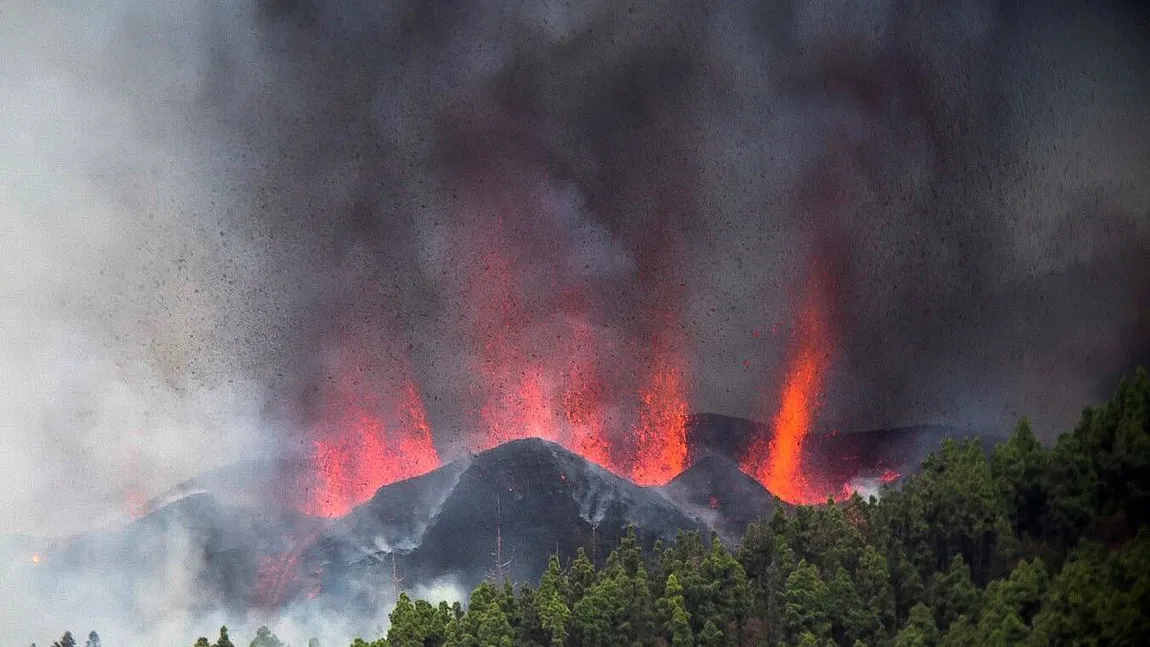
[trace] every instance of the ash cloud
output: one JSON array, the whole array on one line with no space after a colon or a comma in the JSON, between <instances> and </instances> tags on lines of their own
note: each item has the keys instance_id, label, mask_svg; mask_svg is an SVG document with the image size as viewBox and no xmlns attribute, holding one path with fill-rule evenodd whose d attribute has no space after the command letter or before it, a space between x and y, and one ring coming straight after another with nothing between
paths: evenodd
<instances>
[{"instance_id":1,"label":"ash cloud","mask_svg":"<svg viewBox=\"0 0 1150 647\"><path fill-rule=\"evenodd\" d=\"M11 531L59 535L116 519L133 496L149 497L214 465L301 448L342 345L380 381L402 370L418 382L444 458L458 456L479 402L506 386L474 379L484 341L506 335L514 369L551 350L576 321L594 331L595 345L564 348L565 355L590 357L602 376L602 409L620 420L649 363L652 339L681 355L691 381L691 409L751 417L770 416L810 258L834 278L832 363L822 419L847 429L934 421L1000 430L1027 414L1046 438L1072 424L1082 402L1101 396L1133 359L1150 357L1150 133L1145 18L1127 5L956 1L923 6L891 0L837 7L815 2L739 3L392 2L281 0L241 3L120 1L95 7L20 4L0 19L0 104L7 119L0 133L0 329L7 344L0 358L0 451L8 463L0 519ZM520 309L508 323L485 314L500 299L491 254L511 266Z\"/></svg>"},{"instance_id":2,"label":"ash cloud","mask_svg":"<svg viewBox=\"0 0 1150 647\"><path fill-rule=\"evenodd\" d=\"M480 400L507 386L496 381L475 391L457 377L474 373L483 343L504 335L527 354L546 355L566 316L588 321L600 335L593 357L611 392L632 392L660 336L681 355L692 381L692 409L759 417L770 414L809 257L831 274L837 287L829 309L835 333L824 417L848 428L931 421L1000 429L1029 414L1048 435L1072 423L1078 409L1145 347L1148 223L1145 48L1134 12L1121 4L1088 10L1067 3L1044 9L1021 3L947 2L928 9L902 2L872 2L849 9L808 2L728 5L542 4L425 3L380 6L301 2L263 4L253 28L264 56L257 70L238 54L223 59L206 83L209 106L225 105L232 135L264 155L246 180L272 203L256 221L279 232L280 270L305 287L291 312L303 362L282 371L312 385L310 348L329 341L332 317L398 339L427 396L441 444L465 434ZM513 289L523 311L508 325L485 312L506 298ZM490 266L491 254L504 256L514 280L510 289ZM575 308L556 299L556 286L579 289L585 300Z\"/></svg>"}]
</instances>

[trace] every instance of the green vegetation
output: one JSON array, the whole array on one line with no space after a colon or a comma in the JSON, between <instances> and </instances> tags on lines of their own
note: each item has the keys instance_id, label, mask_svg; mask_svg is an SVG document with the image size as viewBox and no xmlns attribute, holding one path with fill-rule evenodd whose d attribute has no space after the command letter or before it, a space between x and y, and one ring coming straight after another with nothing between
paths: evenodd
<instances>
[{"instance_id":1,"label":"green vegetation","mask_svg":"<svg viewBox=\"0 0 1150 647\"><path fill-rule=\"evenodd\" d=\"M1110 404L1085 410L1079 425L1047 451L1037 442L1026 421L988 457L976 442L946 442L901 489L887 492L881 500L853 498L845 502L781 511L749 528L734 555L717 539L686 533L672 546L644 556L631 531L598 572L582 553L565 569L555 557L535 589L485 581L472 593L466 610L401 597L386 637L369 643L358 639L353 647L608 646L733 646L754 645L943 647L981 645L1150 645L1150 445L1150 379L1143 370L1120 385Z\"/></svg>"}]
</instances>

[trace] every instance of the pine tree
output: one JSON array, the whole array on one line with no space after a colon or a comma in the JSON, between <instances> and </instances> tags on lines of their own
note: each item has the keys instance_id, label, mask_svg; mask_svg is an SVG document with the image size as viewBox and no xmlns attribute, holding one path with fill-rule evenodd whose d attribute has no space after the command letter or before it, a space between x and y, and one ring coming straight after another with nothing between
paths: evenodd
<instances>
[{"instance_id":1,"label":"pine tree","mask_svg":"<svg viewBox=\"0 0 1150 647\"><path fill-rule=\"evenodd\" d=\"M218 639L214 647L235 647L229 637L227 626L221 626Z\"/></svg>"},{"instance_id":2,"label":"pine tree","mask_svg":"<svg viewBox=\"0 0 1150 647\"><path fill-rule=\"evenodd\" d=\"M872 644L877 644L895 628L895 605L890 573L886 560L874 546L868 545L861 556L855 579L858 595L876 615L879 625L871 636L858 636Z\"/></svg>"},{"instance_id":3,"label":"pine tree","mask_svg":"<svg viewBox=\"0 0 1150 647\"><path fill-rule=\"evenodd\" d=\"M570 592L567 600L568 606L574 609L574 605L588 592L595 582L596 576L595 568L582 548L578 548L576 557L571 566L569 578Z\"/></svg>"},{"instance_id":4,"label":"pine tree","mask_svg":"<svg viewBox=\"0 0 1150 647\"><path fill-rule=\"evenodd\" d=\"M932 610L924 604L918 603L911 610L907 625L897 636L895 642L895 647L931 647L938 644L939 633Z\"/></svg>"},{"instance_id":5,"label":"pine tree","mask_svg":"<svg viewBox=\"0 0 1150 647\"><path fill-rule=\"evenodd\" d=\"M683 590L675 574L671 573L667 577L664 587L664 595L655 603L655 618L661 635L675 645L684 644L693 644L694 640L690 625L690 619L683 596Z\"/></svg>"},{"instance_id":6,"label":"pine tree","mask_svg":"<svg viewBox=\"0 0 1150 647\"><path fill-rule=\"evenodd\" d=\"M95 631L91 631L86 642L86 647L101 647L101 642L98 633Z\"/></svg>"},{"instance_id":7,"label":"pine tree","mask_svg":"<svg viewBox=\"0 0 1150 647\"><path fill-rule=\"evenodd\" d=\"M1045 515L1048 496L1048 456L1034 435L1026 418L1022 418L1019 422L1012 437L995 448L991 465L995 483L1006 504L1008 517L1015 532L1036 536L1041 532L1041 522Z\"/></svg>"},{"instance_id":8,"label":"pine tree","mask_svg":"<svg viewBox=\"0 0 1150 647\"><path fill-rule=\"evenodd\" d=\"M698 642L698 647L723 647L725 642L723 633L712 620L708 620L699 635Z\"/></svg>"},{"instance_id":9,"label":"pine tree","mask_svg":"<svg viewBox=\"0 0 1150 647\"><path fill-rule=\"evenodd\" d=\"M389 615L390 625L387 635L387 642L390 647L422 647L425 635L424 630L416 613L415 606L405 592L401 593L395 607Z\"/></svg>"},{"instance_id":10,"label":"pine tree","mask_svg":"<svg viewBox=\"0 0 1150 647\"><path fill-rule=\"evenodd\" d=\"M829 637L831 627L828 615L828 590L814 565L802 560L787 579L785 589L785 606L783 620L786 631L793 640L800 640L803 633L810 633L816 638Z\"/></svg>"},{"instance_id":11,"label":"pine tree","mask_svg":"<svg viewBox=\"0 0 1150 647\"><path fill-rule=\"evenodd\" d=\"M569 627L571 612L563 601L558 592L553 592L550 598L540 609L541 626L547 633L550 639L550 644L554 647L561 647L566 643L569 632Z\"/></svg>"},{"instance_id":12,"label":"pine tree","mask_svg":"<svg viewBox=\"0 0 1150 647\"><path fill-rule=\"evenodd\" d=\"M497 602L491 602L484 611L479 623L479 629L476 635L480 644L486 647L513 647L515 635L514 631L505 614Z\"/></svg>"},{"instance_id":13,"label":"pine tree","mask_svg":"<svg viewBox=\"0 0 1150 647\"><path fill-rule=\"evenodd\" d=\"M275 636L267 626L262 626L257 629L256 636L251 643L249 647L284 647L284 643Z\"/></svg>"},{"instance_id":14,"label":"pine tree","mask_svg":"<svg viewBox=\"0 0 1150 647\"><path fill-rule=\"evenodd\" d=\"M960 616L976 618L981 605L981 593L971 581L970 570L960 553L954 557L947 571L936 576L932 590L932 605L936 613L936 619L939 627L944 630Z\"/></svg>"},{"instance_id":15,"label":"pine tree","mask_svg":"<svg viewBox=\"0 0 1150 647\"><path fill-rule=\"evenodd\" d=\"M560 565L558 555L552 554L549 559L547 568L540 580L538 592L540 599L549 601L553 594L558 594L562 600L570 600L570 585Z\"/></svg>"},{"instance_id":16,"label":"pine tree","mask_svg":"<svg viewBox=\"0 0 1150 647\"><path fill-rule=\"evenodd\" d=\"M60 640L55 642L52 647L76 647L76 643L74 638L70 631L66 631L62 636Z\"/></svg>"}]
</instances>

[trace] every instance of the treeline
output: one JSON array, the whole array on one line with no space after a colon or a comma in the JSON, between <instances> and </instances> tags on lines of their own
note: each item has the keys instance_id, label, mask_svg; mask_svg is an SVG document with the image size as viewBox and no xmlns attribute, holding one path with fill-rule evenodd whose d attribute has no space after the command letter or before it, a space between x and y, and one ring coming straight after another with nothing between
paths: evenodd
<instances>
[{"instance_id":1,"label":"treeline","mask_svg":"<svg viewBox=\"0 0 1150 647\"><path fill-rule=\"evenodd\" d=\"M566 567L555 557L536 587L485 582L472 592L467 607L399 598L387 636L369 643L358 638L352 647L542 647L799 645L817 647L968 647L972 645L1150 645L1150 463L1150 380L1142 369L1132 379L1123 382L1108 405L1086 409L1078 426L1047 450L1039 444L1025 420L989 457L976 442L946 442L901 489L886 492L881 500L854 498L844 502L782 511L750 527L733 554L719 541L685 533L675 544L644 555L631 531L598 571L582 552Z\"/></svg>"},{"instance_id":2,"label":"treeline","mask_svg":"<svg viewBox=\"0 0 1150 647\"><path fill-rule=\"evenodd\" d=\"M51 647L77 647L77 643L73 635L70 631L65 631L61 638L53 643ZM102 647L99 636L96 631L91 631L85 644L85 647ZM31 647L36 647L34 642Z\"/></svg>"}]
</instances>

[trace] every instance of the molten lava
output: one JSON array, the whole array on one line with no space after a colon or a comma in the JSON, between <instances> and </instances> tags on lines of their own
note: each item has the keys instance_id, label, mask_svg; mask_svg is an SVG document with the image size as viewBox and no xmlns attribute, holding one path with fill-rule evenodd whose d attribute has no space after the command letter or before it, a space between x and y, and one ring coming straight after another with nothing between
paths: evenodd
<instances>
[{"instance_id":1,"label":"molten lava","mask_svg":"<svg viewBox=\"0 0 1150 647\"><path fill-rule=\"evenodd\" d=\"M656 360L647 385L640 394L641 404L638 423L634 431L634 462L629 476L637 484L647 486L664 485L686 468L688 410L682 368L669 355L665 353Z\"/></svg>"},{"instance_id":2,"label":"molten lava","mask_svg":"<svg viewBox=\"0 0 1150 647\"><path fill-rule=\"evenodd\" d=\"M552 406L552 388L542 358L531 352L529 341L523 338L529 328L530 310L521 285L520 272L512 258L493 247L482 256L481 273L470 278L469 303L468 313L473 334L478 340L475 371L481 379L475 387L482 400L479 413L481 432L471 443L473 450L482 451L515 439L537 437L558 442L558 413Z\"/></svg>"},{"instance_id":3,"label":"molten lava","mask_svg":"<svg viewBox=\"0 0 1150 647\"><path fill-rule=\"evenodd\" d=\"M568 437L565 445L573 452L602 467L615 471L610 440L604 434L604 422L599 411L601 392L592 374L576 374L571 377L569 386L563 395L563 404L564 417L568 427Z\"/></svg>"},{"instance_id":4,"label":"molten lava","mask_svg":"<svg viewBox=\"0 0 1150 647\"><path fill-rule=\"evenodd\" d=\"M769 439L760 438L755 441L742 462L742 469L761 483L774 495L791 504L809 504L825 502L829 493L818 492L802 469L804 441L810 432L818 404L818 395L824 381L831 341L825 318L824 285L816 271L807 289L798 321L795 343L790 352L778 410L773 418L773 433Z\"/></svg>"},{"instance_id":5,"label":"molten lava","mask_svg":"<svg viewBox=\"0 0 1150 647\"><path fill-rule=\"evenodd\" d=\"M529 228L519 221L526 206L487 195L475 198L475 204L490 204L477 216L468 237L472 244L459 249L463 334L472 345L472 393L476 401L475 430L467 442L471 451L483 451L512 440L533 437L555 442L608 469L615 469L613 445L605 435L606 426L601 409L604 394L596 361L600 346L595 327L588 322L589 303L579 277L568 273L561 264L535 261L526 249L564 249L570 233L553 220L533 221ZM519 245L509 245L512 236L521 238ZM493 219L483 213L501 214ZM555 228L542 225L554 221Z\"/></svg>"},{"instance_id":6,"label":"molten lava","mask_svg":"<svg viewBox=\"0 0 1150 647\"><path fill-rule=\"evenodd\" d=\"M356 393L363 385L345 377L338 386L315 433L313 460L316 482L306 505L306 512L325 517L339 517L369 498L382 486L429 472L441 464L426 417L426 412L414 384L408 383L396 397L391 412L381 404L382 397Z\"/></svg>"},{"instance_id":7,"label":"molten lava","mask_svg":"<svg viewBox=\"0 0 1150 647\"><path fill-rule=\"evenodd\" d=\"M562 394L562 409L568 432L563 442L567 448L599 466L617 472L610 438L606 434L606 424L601 409L604 393L593 355L597 346L593 327L581 319L575 319L568 323L571 343L569 365L564 373L565 388ZM573 293L569 298L578 304L581 300L579 293Z\"/></svg>"}]
</instances>

